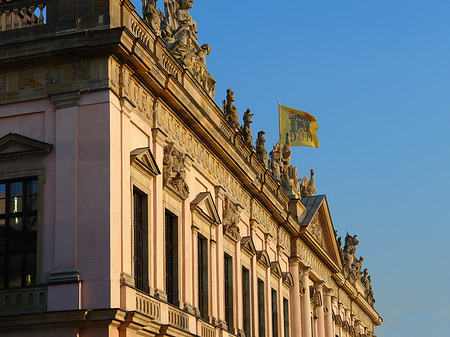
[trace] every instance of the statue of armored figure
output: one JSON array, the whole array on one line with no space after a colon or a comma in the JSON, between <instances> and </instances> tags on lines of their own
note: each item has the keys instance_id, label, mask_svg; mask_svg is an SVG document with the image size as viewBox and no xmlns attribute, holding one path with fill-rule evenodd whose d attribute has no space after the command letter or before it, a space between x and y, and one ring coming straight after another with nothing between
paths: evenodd
<instances>
[{"instance_id":1,"label":"statue of armored figure","mask_svg":"<svg viewBox=\"0 0 450 337\"><path fill-rule=\"evenodd\" d=\"M188 11L194 6L194 0L164 0L165 12L165 16L162 25L162 32L161 34L169 49L179 62L187 67L212 98L214 98L216 80L208 73L206 65L206 55L210 55L211 49L208 44L199 45L197 41L197 25ZM146 1L156 1L154 0L143 0Z\"/></svg>"},{"instance_id":2,"label":"statue of armored figure","mask_svg":"<svg viewBox=\"0 0 450 337\"><path fill-rule=\"evenodd\" d=\"M253 140L251 132L250 125L252 122L251 117L255 114L251 114L250 109L247 109L243 117L244 124L245 125L241 126L241 131L243 135L245 143L253 150L255 150L255 148L253 144Z\"/></svg>"},{"instance_id":3,"label":"statue of armored figure","mask_svg":"<svg viewBox=\"0 0 450 337\"><path fill-rule=\"evenodd\" d=\"M158 0L143 0L143 7L142 11L144 19L147 23L153 30L156 34L157 36L161 36L161 24L163 19L163 15L161 11L158 11L156 7L157 1Z\"/></svg>"},{"instance_id":4,"label":"statue of armored figure","mask_svg":"<svg viewBox=\"0 0 450 337\"><path fill-rule=\"evenodd\" d=\"M234 129L239 130L239 120L238 113L237 109L233 103L235 100L234 96L234 92L230 89L227 89L226 103L224 100L224 111L226 118L230 124Z\"/></svg>"},{"instance_id":5,"label":"statue of armored figure","mask_svg":"<svg viewBox=\"0 0 450 337\"><path fill-rule=\"evenodd\" d=\"M266 140L264 136L265 132L263 131L259 131L258 133L258 137L256 141L256 154L258 158L264 165L267 169L267 163L268 159L267 155L267 151L265 148L265 144Z\"/></svg>"}]
</instances>

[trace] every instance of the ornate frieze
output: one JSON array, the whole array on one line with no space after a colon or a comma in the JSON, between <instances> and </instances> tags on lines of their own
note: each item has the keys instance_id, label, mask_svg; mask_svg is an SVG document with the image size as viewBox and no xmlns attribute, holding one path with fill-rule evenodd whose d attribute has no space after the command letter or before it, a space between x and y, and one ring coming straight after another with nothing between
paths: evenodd
<instances>
[{"instance_id":1,"label":"ornate frieze","mask_svg":"<svg viewBox=\"0 0 450 337\"><path fill-rule=\"evenodd\" d=\"M316 256L301 240L296 240L296 255L300 257L312 270L314 273L320 277L320 279L326 282L327 286L332 284L331 275L326 266Z\"/></svg>"}]
</instances>

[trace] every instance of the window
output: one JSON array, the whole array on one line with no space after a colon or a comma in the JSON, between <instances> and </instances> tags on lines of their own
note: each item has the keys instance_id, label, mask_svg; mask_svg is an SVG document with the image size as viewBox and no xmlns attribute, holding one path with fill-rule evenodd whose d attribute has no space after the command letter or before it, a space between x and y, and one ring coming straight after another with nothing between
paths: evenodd
<instances>
[{"instance_id":1,"label":"window","mask_svg":"<svg viewBox=\"0 0 450 337\"><path fill-rule=\"evenodd\" d=\"M177 306L179 305L178 292L178 218L174 215L166 211L165 217L166 231L165 233L166 237L166 286L167 298L168 302L172 304Z\"/></svg>"},{"instance_id":2,"label":"window","mask_svg":"<svg viewBox=\"0 0 450 337\"><path fill-rule=\"evenodd\" d=\"M225 280L224 284L225 288L225 319L227 323L228 327L228 331L234 333L233 307L233 272L232 268L233 264L232 257L226 254L224 256L224 272Z\"/></svg>"},{"instance_id":3,"label":"window","mask_svg":"<svg viewBox=\"0 0 450 337\"><path fill-rule=\"evenodd\" d=\"M283 298L283 307L284 325L284 337L288 337L290 336L289 327L289 303L287 299L285 298Z\"/></svg>"},{"instance_id":4,"label":"window","mask_svg":"<svg viewBox=\"0 0 450 337\"><path fill-rule=\"evenodd\" d=\"M198 234L198 285L199 307L200 315L203 319L208 320L208 259L207 246L208 240L202 236Z\"/></svg>"},{"instance_id":5,"label":"window","mask_svg":"<svg viewBox=\"0 0 450 337\"><path fill-rule=\"evenodd\" d=\"M250 336L250 326L251 322L250 311L250 283L249 270L244 267L242 269L242 285L243 295L242 293L243 299L243 320L245 336Z\"/></svg>"},{"instance_id":6,"label":"window","mask_svg":"<svg viewBox=\"0 0 450 337\"><path fill-rule=\"evenodd\" d=\"M274 337L278 337L278 315L277 296L277 291L273 289L272 290L271 294L272 306L272 336Z\"/></svg>"},{"instance_id":7,"label":"window","mask_svg":"<svg viewBox=\"0 0 450 337\"><path fill-rule=\"evenodd\" d=\"M257 286L258 300L258 319L259 333L259 337L265 337L265 306L264 285L264 281L263 281L258 278Z\"/></svg>"},{"instance_id":8,"label":"window","mask_svg":"<svg viewBox=\"0 0 450 337\"><path fill-rule=\"evenodd\" d=\"M139 289L147 292L149 291L148 282L148 246L147 203L147 196L136 189L133 192L133 260L135 287Z\"/></svg>"},{"instance_id":9,"label":"window","mask_svg":"<svg viewBox=\"0 0 450 337\"><path fill-rule=\"evenodd\" d=\"M38 205L38 180L34 178L30 179L17 180L0 183L0 288L24 287L36 284L37 247L38 215L37 211Z\"/></svg>"}]
</instances>

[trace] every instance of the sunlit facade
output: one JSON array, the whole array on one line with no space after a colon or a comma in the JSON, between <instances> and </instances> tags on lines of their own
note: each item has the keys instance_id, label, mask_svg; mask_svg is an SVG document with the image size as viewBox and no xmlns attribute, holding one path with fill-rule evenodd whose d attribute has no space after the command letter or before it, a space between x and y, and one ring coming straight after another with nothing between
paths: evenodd
<instances>
[{"instance_id":1,"label":"sunlit facade","mask_svg":"<svg viewBox=\"0 0 450 337\"><path fill-rule=\"evenodd\" d=\"M362 268L362 260L355 257L356 236L347 236L344 246L337 240L325 195L288 193L283 182L276 179L262 158L246 140L241 129L228 120L224 110L213 101L215 80L201 67L194 73L177 58L184 50L176 45L169 45L151 19L143 20L129 1L19 1L0 2L0 50L0 83L0 336L117 336L179 336L328 337L373 336L382 319L375 309L370 277ZM209 48L204 45L197 52L200 62Z\"/></svg>"}]
</instances>

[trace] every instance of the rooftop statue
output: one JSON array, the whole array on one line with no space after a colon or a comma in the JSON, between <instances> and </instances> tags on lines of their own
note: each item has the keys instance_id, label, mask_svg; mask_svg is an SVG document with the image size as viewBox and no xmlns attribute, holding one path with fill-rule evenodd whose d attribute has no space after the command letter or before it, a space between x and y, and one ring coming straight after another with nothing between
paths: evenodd
<instances>
[{"instance_id":1,"label":"rooftop statue","mask_svg":"<svg viewBox=\"0 0 450 337\"><path fill-rule=\"evenodd\" d=\"M300 192L300 188L298 182L298 177L297 168L290 165L289 164L291 160L291 144L289 134L286 134L286 143L283 147L279 140L269 155L270 157L268 165L273 178L282 185L284 192L292 199L298 199L301 197Z\"/></svg>"},{"instance_id":2,"label":"rooftop statue","mask_svg":"<svg viewBox=\"0 0 450 337\"><path fill-rule=\"evenodd\" d=\"M352 272L356 278L356 279L360 279L362 275L362 269L364 258L360 256L360 258L359 259L355 258L353 263L352 266Z\"/></svg>"},{"instance_id":3,"label":"rooftop statue","mask_svg":"<svg viewBox=\"0 0 450 337\"><path fill-rule=\"evenodd\" d=\"M345 244L343 252L344 254L344 264L350 272L351 270L352 272L352 265L355 260L356 247L359 243L358 238L357 240L357 235L352 236L351 237L347 231L347 235L345 239Z\"/></svg>"},{"instance_id":4,"label":"rooftop statue","mask_svg":"<svg viewBox=\"0 0 450 337\"><path fill-rule=\"evenodd\" d=\"M161 26L163 19L163 15L161 11L156 9L157 0L143 0L143 7L142 11L144 19L147 23L153 30L156 34L157 36L161 36Z\"/></svg>"},{"instance_id":5,"label":"rooftop statue","mask_svg":"<svg viewBox=\"0 0 450 337\"><path fill-rule=\"evenodd\" d=\"M306 175L301 182L301 196L304 197L309 197L314 195L317 191L318 190L314 187L315 185L314 171L312 168L310 172L311 176L309 182Z\"/></svg>"},{"instance_id":6,"label":"rooftop statue","mask_svg":"<svg viewBox=\"0 0 450 337\"><path fill-rule=\"evenodd\" d=\"M233 128L238 130L239 128L239 120L238 113L237 109L233 103L235 100L234 96L234 92L230 89L227 89L227 92L226 101L224 101L224 111L226 118L230 124Z\"/></svg>"},{"instance_id":7,"label":"rooftop statue","mask_svg":"<svg viewBox=\"0 0 450 337\"><path fill-rule=\"evenodd\" d=\"M255 114L251 114L250 109L247 109L243 116L244 124L245 125L241 126L241 131L243 135L245 143L253 150L255 150L255 148L253 144L253 140L251 132L250 125L252 122L251 117Z\"/></svg>"},{"instance_id":8,"label":"rooftop statue","mask_svg":"<svg viewBox=\"0 0 450 337\"><path fill-rule=\"evenodd\" d=\"M208 44L199 45L197 33L197 25L188 11L194 6L194 0L164 0L165 16L161 26L162 30L161 34L169 49L179 62L186 66L192 73L213 99L215 94L215 79L208 73L206 65L206 55L210 55L211 49ZM146 1L155 1L156 7L156 0L143 0Z\"/></svg>"},{"instance_id":9,"label":"rooftop statue","mask_svg":"<svg viewBox=\"0 0 450 337\"><path fill-rule=\"evenodd\" d=\"M259 131L258 133L258 137L256 141L256 154L258 158L264 165L267 169L267 163L268 159L267 152L265 148L265 144L266 140L264 136L265 132L263 131Z\"/></svg>"},{"instance_id":10,"label":"rooftop statue","mask_svg":"<svg viewBox=\"0 0 450 337\"><path fill-rule=\"evenodd\" d=\"M271 174L275 181L281 183L281 175L283 166L281 150L281 143L279 140L275 146L274 146L272 151L269 154L270 157L268 163L268 167Z\"/></svg>"},{"instance_id":11,"label":"rooftop statue","mask_svg":"<svg viewBox=\"0 0 450 337\"><path fill-rule=\"evenodd\" d=\"M339 237L337 240L338 249L340 257L342 262L344 262L344 254L342 246L342 237Z\"/></svg>"}]
</instances>

